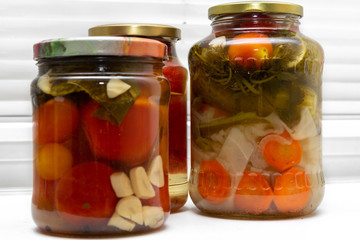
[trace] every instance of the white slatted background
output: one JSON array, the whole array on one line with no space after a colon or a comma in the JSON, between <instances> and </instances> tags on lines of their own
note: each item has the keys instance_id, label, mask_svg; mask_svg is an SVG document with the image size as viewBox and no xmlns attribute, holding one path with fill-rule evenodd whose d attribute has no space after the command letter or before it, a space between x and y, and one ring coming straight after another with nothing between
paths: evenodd
<instances>
[{"instance_id":1,"label":"white slatted background","mask_svg":"<svg viewBox=\"0 0 360 240\"><path fill-rule=\"evenodd\" d=\"M162 23L181 28L183 38L177 45L178 52L183 64L187 66L187 55L190 48L195 42L205 37L211 31L210 22L207 18L207 11L210 6L230 2L222 0L63 0L0 0L0 189L8 189L30 188L32 184L31 174L32 170L31 109L29 90L30 83L37 73L37 68L32 58L32 44L45 39L63 37L86 36L88 28L101 24L127 22ZM304 0L296 2L304 6L305 14L302 23L302 32L321 43L325 51L326 57L323 91L324 103L323 107L324 113L323 129L324 143L324 170L328 182L343 180L350 181L360 179L360 36L360 16L358 12L360 0L344 0L340 1L328 0Z\"/></svg>"}]
</instances>

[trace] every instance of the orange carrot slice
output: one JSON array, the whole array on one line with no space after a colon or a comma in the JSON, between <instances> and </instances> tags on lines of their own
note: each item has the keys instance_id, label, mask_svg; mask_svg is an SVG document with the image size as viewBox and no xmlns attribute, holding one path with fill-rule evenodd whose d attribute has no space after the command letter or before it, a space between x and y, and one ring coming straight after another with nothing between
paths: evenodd
<instances>
[{"instance_id":1,"label":"orange carrot slice","mask_svg":"<svg viewBox=\"0 0 360 240\"><path fill-rule=\"evenodd\" d=\"M273 192L271 188L264 175L254 172L248 171L244 171L244 174L238 185L235 195L234 202L236 208L246 213L251 214L258 215L268 209L272 201Z\"/></svg>"},{"instance_id":2,"label":"orange carrot slice","mask_svg":"<svg viewBox=\"0 0 360 240\"><path fill-rule=\"evenodd\" d=\"M290 135L286 131L280 135L274 134L268 135L261 140L260 144L260 148L261 146L263 156L266 162L271 166L281 171L283 171L300 163L302 155L302 149L299 141L291 139Z\"/></svg>"},{"instance_id":3,"label":"orange carrot slice","mask_svg":"<svg viewBox=\"0 0 360 240\"><path fill-rule=\"evenodd\" d=\"M297 168L293 167L275 177L274 192L274 196L273 200L278 210L283 213L296 213L302 210L306 205L308 201L310 193L310 181L306 174L306 172Z\"/></svg>"},{"instance_id":4,"label":"orange carrot slice","mask_svg":"<svg viewBox=\"0 0 360 240\"><path fill-rule=\"evenodd\" d=\"M198 180L198 192L204 199L213 204L220 204L226 200L230 193L230 188L231 182L230 177L227 171L223 167L220 163L215 160L210 160L208 161L202 161L201 163Z\"/></svg>"}]
</instances>

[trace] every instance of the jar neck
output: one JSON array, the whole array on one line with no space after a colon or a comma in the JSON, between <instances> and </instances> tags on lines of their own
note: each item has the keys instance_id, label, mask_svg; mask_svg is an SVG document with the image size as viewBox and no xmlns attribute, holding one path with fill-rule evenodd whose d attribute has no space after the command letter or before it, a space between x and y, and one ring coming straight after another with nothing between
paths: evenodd
<instances>
[{"instance_id":1,"label":"jar neck","mask_svg":"<svg viewBox=\"0 0 360 240\"><path fill-rule=\"evenodd\" d=\"M78 56L74 57L59 57L55 58L39 59L37 63L40 75L44 74L51 70L52 73L65 74L75 74L79 73L98 74L120 74L143 75L151 75L158 76L162 75L162 70L163 64L162 59L154 58L135 57L115 56Z\"/></svg>"},{"instance_id":2,"label":"jar neck","mask_svg":"<svg viewBox=\"0 0 360 240\"><path fill-rule=\"evenodd\" d=\"M300 16L292 14L274 13L250 13L246 13L226 14L221 15L217 15L212 18L212 23L211 25L214 33L217 34L220 32L232 30L235 31L250 32L254 31L259 32L272 32L278 30L286 30L295 32L299 32Z\"/></svg>"},{"instance_id":3,"label":"jar neck","mask_svg":"<svg viewBox=\"0 0 360 240\"><path fill-rule=\"evenodd\" d=\"M169 58L176 57L177 57L177 54L175 45L178 40L177 38L167 37L160 37L158 38L153 38L155 39L162 42L163 43L167 46L167 55Z\"/></svg>"}]
</instances>

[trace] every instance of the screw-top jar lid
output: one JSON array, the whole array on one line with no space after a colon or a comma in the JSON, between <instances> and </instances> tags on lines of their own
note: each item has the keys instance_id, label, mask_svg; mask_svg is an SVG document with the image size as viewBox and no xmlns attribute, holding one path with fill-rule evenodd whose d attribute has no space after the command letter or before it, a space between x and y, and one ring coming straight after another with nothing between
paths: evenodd
<instances>
[{"instance_id":1,"label":"screw-top jar lid","mask_svg":"<svg viewBox=\"0 0 360 240\"><path fill-rule=\"evenodd\" d=\"M89 36L122 36L126 35L130 36L149 37L168 37L172 38L181 39L181 30L172 26L155 24L128 23L122 24L110 24L97 26L89 29Z\"/></svg>"},{"instance_id":2,"label":"screw-top jar lid","mask_svg":"<svg viewBox=\"0 0 360 240\"><path fill-rule=\"evenodd\" d=\"M46 40L35 44L33 48L34 52L34 59L50 58L57 57L82 56L132 56L145 57L164 58L166 50L166 45L159 41L145 38L129 37L83 37L79 38L63 38Z\"/></svg>"},{"instance_id":3,"label":"screw-top jar lid","mask_svg":"<svg viewBox=\"0 0 360 240\"><path fill-rule=\"evenodd\" d=\"M216 15L236 13L249 12L261 12L282 13L287 13L297 15L301 17L303 16L303 10L302 6L295 4L290 3L272 2L262 2L254 1L252 2L237 2L225 4L218 5L211 7L208 11L208 15L209 19Z\"/></svg>"}]
</instances>

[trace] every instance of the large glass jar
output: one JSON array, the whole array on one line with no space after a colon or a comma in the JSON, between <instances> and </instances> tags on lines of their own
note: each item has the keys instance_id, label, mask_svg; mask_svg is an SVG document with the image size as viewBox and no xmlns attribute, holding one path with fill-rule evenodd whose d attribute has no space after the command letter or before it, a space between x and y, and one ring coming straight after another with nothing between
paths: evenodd
<instances>
[{"instance_id":1,"label":"large glass jar","mask_svg":"<svg viewBox=\"0 0 360 240\"><path fill-rule=\"evenodd\" d=\"M189 66L191 83L191 162L190 195L196 206L204 212L229 216L270 218L279 217L293 217L309 214L317 208L323 198L324 188L324 179L322 169L321 123L322 75L324 56L321 46L300 32L299 26L303 11L302 7L294 4L262 2L240 2L214 6L209 9L209 18L212 22L212 33L192 47L189 54Z\"/></svg>"},{"instance_id":2,"label":"large glass jar","mask_svg":"<svg viewBox=\"0 0 360 240\"><path fill-rule=\"evenodd\" d=\"M162 75L163 60L166 46L161 42L149 39L114 37L90 37L86 38L70 38L44 41L34 45L34 56L40 72L31 85L31 92L33 108L34 136L34 181L32 203L32 212L34 221L41 230L50 233L97 235L148 231L161 227L169 213L168 174L168 104L170 96L170 87L168 81Z\"/></svg>"},{"instance_id":3,"label":"large glass jar","mask_svg":"<svg viewBox=\"0 0 360 240\"><path fill-rule=\"evenodd\" d=\"M167 57L164 61L163 74L169 80L171 88L171 97L169 105L169 191L171 203L171 212L180 208L186 203L188 194L187 159L187 94L186 90L187 76L187 71L180 62L176 52L175 44L181 37L181 33L180 29L168 25L148 24L141 24L130 23L126 24L110 24L97 26L89 29L89 36L130 36L152 38L160 41L167 45Z\"/></svg>"}]
</instances>

